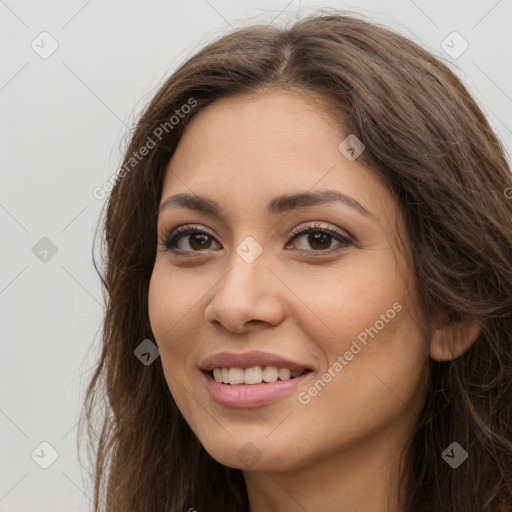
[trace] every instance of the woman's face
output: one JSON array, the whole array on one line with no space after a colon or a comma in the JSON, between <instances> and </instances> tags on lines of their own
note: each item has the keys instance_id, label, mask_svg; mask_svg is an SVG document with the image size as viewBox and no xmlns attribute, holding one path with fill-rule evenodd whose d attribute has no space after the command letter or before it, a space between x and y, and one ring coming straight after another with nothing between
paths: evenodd
<instances>
[{"instance_id":1,"label":"woman's face","mask_svg":"<svg viewBox=\"0 0 512 512\"><path fill-rule=\"evenodd\" d=\"M250 470L294 470L337 456L394 452L407 438L425 397L429 346L416 320L418 299L415 284L397 244L397 229L406 230L396 201L375 175L354 158L360 148L351 141L355 151L338 149L347 135L327 116L318 101L276 89L253 97L221 99L193 117L166 171L160 206L177 194L202 196L203 201L177 200L167 202L158 219L159 246L149 289L149 314L167 384L183 416L210 455L225 465ZM194 228L197 233L182 233L166 248L165 243L179 226ZM230 383L219 383L207 371L215 366L215 376Z\"/></svg>"}]
</instances>

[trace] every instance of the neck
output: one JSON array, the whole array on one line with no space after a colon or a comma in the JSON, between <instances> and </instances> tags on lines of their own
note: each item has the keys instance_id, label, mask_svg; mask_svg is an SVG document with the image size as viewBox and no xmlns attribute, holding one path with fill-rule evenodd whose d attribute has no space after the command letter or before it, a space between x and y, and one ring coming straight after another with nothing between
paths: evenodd
<instances>
[{"instance_id":1,"label":"neck","mask_svg":"<svg viewBox=\"0 0 512 512\"><path fill-rule=\"evenodd\" d=\"M391 425L387 433L379 432L378 436L364 441L335 453L322 453L317 455L315 460L303 461L298 462L296 467L283 471L253 471L244 473L250 504L250 512L277 512L322 510L322 512L358 512L365 510L384 512L404 512L405 508L398 500L400 469L400 458L406 448L404 441L407 437L407 432L396 432L396 425Z\"/></svg>"}]
</instances>

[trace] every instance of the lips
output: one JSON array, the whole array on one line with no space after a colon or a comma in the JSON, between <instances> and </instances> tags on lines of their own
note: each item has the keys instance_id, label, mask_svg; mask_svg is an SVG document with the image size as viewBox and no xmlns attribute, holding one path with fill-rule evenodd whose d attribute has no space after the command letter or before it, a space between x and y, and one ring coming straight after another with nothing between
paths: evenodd
<instances>
[{"instance_id":1,"label":"lips","mask_svg":"<svg viewBox=\"0 0 512 512\"><path fill-rule=\"evenodd\" d=\"M274 354L257 351L250 351L242 353L224 352L215 354L202 361L199 366L207 389L211 397L216 403L228 408L239 408L256 407L271 404L286 397L296 388L314 377L314 367L309 364L294 360ZM243 371L255 371L257 367L268 369L285 371L284 380L272 378L270 375L266 375L265 381L260 383L253 382L247 383L245 377L242 383L238 377L237 384L232 384L232 380L229 376L229 383L219 382L214 378L213 371L226 370L239 374Z\"/></svg>"},{"instance_id":2,"label":"lips","mask_svg":"<svg viewBox=\"0 0 512 512\"><path fill-rule=\"evenodd\" d=\"M257 366L274 366L278 368L287 368L294 371L314 370L310 365L279 356L274 354L256 351L251 351L243 353L221 352L209 357L200 364L200 369L205 372L209 372L216 368L238 368L245 369Z\"/></svg>"},{"instance_id":3,"label":"lips","mask_svg":"<svg viewBox=\"0 0 512 512\"><path fill-rule=\"evenodd\" d=\"M229 385L217 382L207 371L202 371L202 377L209 394L213 401L220 405L232 409L243 408L251 408L268 405L279 401L286 398L295 391L296 393L298 387L303 385L314 377L314 373L308 372L291 380L280 381L250 385Z\"/></svg>"}]
</instances>

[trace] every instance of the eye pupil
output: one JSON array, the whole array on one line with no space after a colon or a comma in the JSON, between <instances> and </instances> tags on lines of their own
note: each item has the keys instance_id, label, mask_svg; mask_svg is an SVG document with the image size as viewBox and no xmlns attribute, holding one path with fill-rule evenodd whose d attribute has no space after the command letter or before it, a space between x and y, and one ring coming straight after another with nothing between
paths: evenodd
<instances>
[{"instance_id":1,"label":"eye pupil","mask_svg":"<svg viewBox=\"0 0 512 512\"><path fill-rule=\"evenodd\" d=\"M308 241L312 248L319 249L324 249L328 248L331 244L331 239L330 241L331 236L330 234L322 233L313 233L309 234ZM325 246L325 241L328 240L327 246ZM319 243L320 247L317 247Z\"/></svg>"},{"instance_id":2,"label":"eye pupil","mask_svg":"<svg viewBox=\"0 0 512 512\"><path fill-rule=\"evenodd\" d=\"M208 248L211 244L211 239L209 235L198 233L197 234L193 234L189 235L190 239L189 243L192 248L195 249ZM198 246L196 247L194 242L198 242ZM199 239L200 241L197 240Z\"/></svg>"}]
</instances>

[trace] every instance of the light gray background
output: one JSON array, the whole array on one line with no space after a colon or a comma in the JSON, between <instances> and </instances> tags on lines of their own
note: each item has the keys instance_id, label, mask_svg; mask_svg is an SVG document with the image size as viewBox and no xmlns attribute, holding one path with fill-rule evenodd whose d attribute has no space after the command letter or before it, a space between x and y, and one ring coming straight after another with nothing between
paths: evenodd
<instances>
[{"instance_id":1,"label":"light gray background","mask_svg":"<svg viewBox=\"0 0 512 512\"><path fill-rule=\"evenodd\" d=\"M97 340L103 311L102 291L91 260L92 239L103 202L93 197L92 191L116 173L120 158L120 143L138 112L167 75L197 49L231 28L256 22L281 22L311 13L311 8L325 6L350 9L387 24L451 62L482 108L510 154L512 143L512 87L509 54L512 43L512 0L446 1L426 0L333 2L203 0L179 1L138 1L86 0L45 2L8 0L0 2L0 104L1 158L0 219L2 230L0 283L1 343L0 372L0 512L34 511L55 512L92 510L90 484L79 467L76 450L76 422L97 350L88 349ZM466 52L454 60L439 45L455 30L470 44ZM31 250L45 236L58 248L56 254L43 263ZM47 52L51 41L38 36L45 30L58 42L58 49L45 60L31 48L32 41ZM58 458L45 470L35 462L50 461L51 451L42 442L47 441L58 453Z\"/></svg>"}]
</instances>

